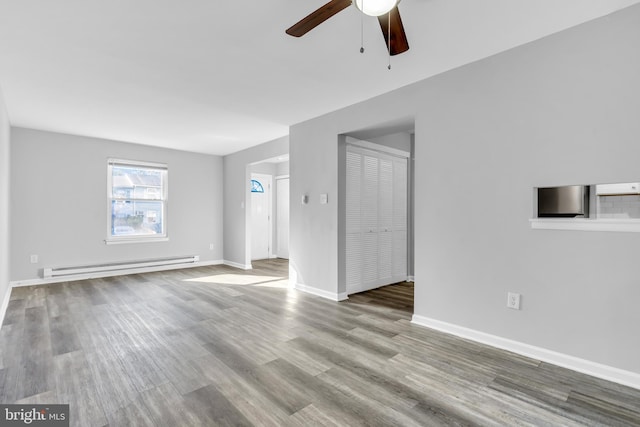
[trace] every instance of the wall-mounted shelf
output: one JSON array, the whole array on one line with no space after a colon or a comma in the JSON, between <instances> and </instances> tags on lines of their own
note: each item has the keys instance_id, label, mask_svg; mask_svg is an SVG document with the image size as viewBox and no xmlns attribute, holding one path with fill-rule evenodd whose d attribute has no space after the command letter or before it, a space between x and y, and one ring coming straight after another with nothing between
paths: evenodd
<instances>
[{"instance_id":1,"label":"wall-mounted shelf","mask_svg":"<svg viewBox=\"0 0 640 427\"><path fill-rule=\"evenodd\" d=\"M532 229L563 230L586 231L630 232L640 232L640 219L598 219L576 218L534 218L529 220Z\"/></svg>"}]
</instances>

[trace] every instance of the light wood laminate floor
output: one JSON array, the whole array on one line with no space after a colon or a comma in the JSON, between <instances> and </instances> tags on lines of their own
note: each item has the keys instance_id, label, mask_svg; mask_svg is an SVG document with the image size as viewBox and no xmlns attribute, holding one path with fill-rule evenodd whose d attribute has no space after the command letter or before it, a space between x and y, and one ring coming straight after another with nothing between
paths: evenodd
<instances>
[{"instance_id":1,"label":"light wood laminate floor","mask_svg":"<svg viewBox=\"0 0 640 427\"><path fill-rule=\"evenodd\" d=\"M411 324L413 285L404 283L353 296L341 304L286 288L287 261L272 260L255 263L255 270L243 271L224 266L204 267L14 289L0 334L0 403L69 403L72 426L246 426L345 426L532 425L537 426L640 425L640 391L607 382Z\"/></svg>"}]
</instances>

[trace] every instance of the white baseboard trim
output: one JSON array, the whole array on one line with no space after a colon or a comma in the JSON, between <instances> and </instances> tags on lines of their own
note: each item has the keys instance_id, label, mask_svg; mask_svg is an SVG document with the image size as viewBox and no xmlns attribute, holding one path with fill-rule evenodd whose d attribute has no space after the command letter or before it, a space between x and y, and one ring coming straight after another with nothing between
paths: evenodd
<instances>
[{"instance_id":1,"label":"white baseboard trim","mask_svg":"<svg viewBox=\"0 0 640 427\"><path fill-rule=\"evenodd\" d=\"M414 314L412 318L412 323L426 327L505 350L592 376L617 383L640 390L640 374L609 366L535 346L486 333L434 319Z\"/></svg>"},{"instance_id":2,"label":"white baseboard trim","mask_svg":"<svg viewBox=\"0 0 640 427\"><path fill-rule=\"evenodd\" d=\"M207 266L224 264L222 260L214 260L210 261L199 261L194 263L180 264L176 264L164 266L158 266L139 268L135 268L112 271L107 271L83 274L79 274L64 276L59 276L48 278L44 278L21 280L9 282L11 287L36 286L64 282L109 277L133 274L153 272Z\"/></svg>"},{"instance_id":3,"label":"white baseboard trim","mask_svg":"<svg viewBox=\"0 0 640 427\"><path fill-rule=\"evenodd\" d=\"M245 264L237 263L232 261L224 260L223 264L229 266L245 270L252 270L252 265L250 264Z\"/></svg>"},{"instance_id":4,"label":"white baseboard trim","mask_svg":"<svg viewBox=\"0 0 640 427\"><path fill-rule=\"evenodd\" d=\"M340 293L335 293L327 291L306 285L301 284L297 283L299 284L295 284L294 288L299 291L322 297L334 301L340 301L347 300L348 296L346 292Z\"/></svg>"},{"instance_id":5,"label":"white baseboard trim","mask_svg":"<svg viewBox=\"0 0 640 427\"><path fill-rule=\"evenodd\" d=\"M11 284L9 283L0 307L0 326L3 324L7 309L9 304L12 288Z\"/></svg>"}]
</instances>

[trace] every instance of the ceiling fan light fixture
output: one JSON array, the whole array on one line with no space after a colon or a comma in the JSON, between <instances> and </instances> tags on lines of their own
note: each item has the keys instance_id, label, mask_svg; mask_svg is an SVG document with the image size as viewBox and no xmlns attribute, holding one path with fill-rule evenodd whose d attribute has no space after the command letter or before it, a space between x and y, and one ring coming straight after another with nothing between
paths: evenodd
<instances>
[{"instance_id":1,"label":"ceiling fan light fixture","mask_svg":"<svg viewBox=\"0 0 640 427\"><path fill-rule=\"evenodd\" d=\"M357 9L367 15L372 16L379 16L383 15L387 13L395 7L399 2L399 0L352 0Z\"/></svg>"}]
</instances>

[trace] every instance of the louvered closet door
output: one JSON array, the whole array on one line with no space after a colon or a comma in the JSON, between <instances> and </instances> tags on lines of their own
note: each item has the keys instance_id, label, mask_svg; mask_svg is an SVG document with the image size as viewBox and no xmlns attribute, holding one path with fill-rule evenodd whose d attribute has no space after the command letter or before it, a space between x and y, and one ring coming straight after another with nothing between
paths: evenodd
<instances>
[{"instance_id":1,"label":"louvered closet door","mask_svg":"<svg viewBox=\"0 0 640 427\"><path fill-rule=\"evenodd\" d=\"M407 160L364 149L353 149L354 151L347 150L346 181L346 286L348 293L355 293L407 279Z\"/></svg>"},{"instance_id":2,"label":"louvered closet door","mask_svg":"<svg viewBox=\"0 0 640 427\"><path fill-rule=\"evenodd\" d=\"M393 161L386 158L380 158L379 162L378 201L378 275L377 279L378 283L387 283L391 280L393 271L393 232L394 208L393 204L394 200L394 182Z\"/></svg>"},{"instance_id":3,"label":"louvered closet door","mask_svg":"<svg viewBox=\"0 0 640 427\"><path fill-rule=\"evenodd\" d=\"M393 282L403 281L407 279L408 271L407 251L408 247L407 225L408 221L407 217L408 197L408 174L407 159L397 159L393 161L393 234L393 254L392 258L393 262Z\"/></svg>"},{"instance_id":4,"label":"louvered closet door","mask_svg":"<svg viewBox=\"0 0 640 427\"><path fill-rule=\"evenodd\" d=\"M378 175L378 171L379 159L372 155L365 154L363 157L363 176L361 196L362 242L362 280L361 287L368 289L375 287L378 281Z\"/></svg>"},{"instance_id":5,"label":"louvered closet door","mask_svg":"<svg viewBox=\"0 0 640 427\"><path fill-rule=\"evenodd\" d=\"M362 189L362 161L363 157L361 154L348 151L346 158L346 258L345 262L347 293L357 292L356 287L362 283L362 241L361 218L361 205L360 200Z\"/></svg>"}]
</instances>

